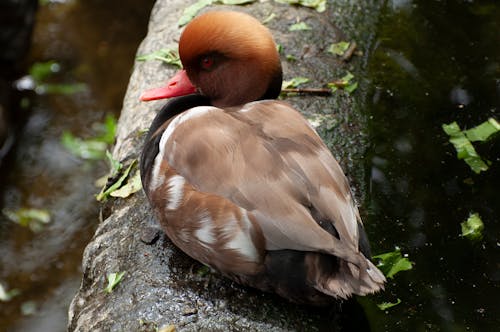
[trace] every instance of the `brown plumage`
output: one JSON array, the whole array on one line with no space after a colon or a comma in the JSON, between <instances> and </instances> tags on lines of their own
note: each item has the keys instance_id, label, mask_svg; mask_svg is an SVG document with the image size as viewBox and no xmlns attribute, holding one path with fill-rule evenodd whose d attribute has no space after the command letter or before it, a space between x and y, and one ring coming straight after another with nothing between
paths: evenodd
<instances>
[{"instance_id":1,"label":"brown plumage","mask_svg":"<svg viewBox=\"0 0 500 332\"><path fill-rule=\"evenodd\" d=\"M358 211L353 201L347 180L340 167L318 135L305 119L287 103L274 100L279 94L282 77L278 53L269 31L256 20L245 14L233 12L209 12L193 20L185 29L179 43L180 56L185 70L162 92L146 93L145 100L177 96L162 109L151 126L141 160L141 173L146 194L163 228L172 241L188 255L241 283L276 293L295 302L313 304L323 304L355 294L363 295L381 290L386 279L369 260L369 247ZM179 79L192 82L198 93L180 97L183 93L175 91Z\"/></svg>"}]
</instances>

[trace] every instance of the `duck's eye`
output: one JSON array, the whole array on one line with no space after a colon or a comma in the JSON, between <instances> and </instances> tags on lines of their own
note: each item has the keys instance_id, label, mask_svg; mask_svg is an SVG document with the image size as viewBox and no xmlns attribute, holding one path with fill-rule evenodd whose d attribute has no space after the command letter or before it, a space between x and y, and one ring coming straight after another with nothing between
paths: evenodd
<instances>
[{"instance_id":1,"label":"duck's eye","mask_svg":"<svg viewBox=\"0 0 500 332\"><path fill-rule=\"evenodd\" d=\"M201 67L206 70L207 70L211 69L214 63L214 61L213 57L209 56L206 56L201 59Z\"/></svg>"}]
</instances>

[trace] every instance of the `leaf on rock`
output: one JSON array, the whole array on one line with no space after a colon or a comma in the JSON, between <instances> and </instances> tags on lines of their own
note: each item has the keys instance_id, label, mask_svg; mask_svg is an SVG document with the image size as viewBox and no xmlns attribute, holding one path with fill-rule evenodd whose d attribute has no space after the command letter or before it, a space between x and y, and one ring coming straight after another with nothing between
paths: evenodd
<instances>
[{"instance_id":1,"label":"leaf on rock","mask_svg":"<svg viewBox=\"0 0 500 332\"><path fill-rule=\"evenodd\" d=\"M329 47L328 52L336 55L341 56L346 52L350 45L350 42L342 41L333 44Z\"/></svg>"},{"instance_id":2,"label":"leaf on rock","mask_svg":"<svg viewBox=\"0 0 500 332\"><path fill-rule=\"evenodd\" d=\"M318 12L324 12L326 9L326 0L274 0L277 2L286 4L302 6L312 8L316 10Z\"/></svg>"},{"instance_id":3,"label":"leaf on rock","mask_svg":"<svg viewBox=\"0 0 500 332\"><path fill-rule=\"evenodd\" d=\"M299 22L299 23L294 24L289 27L289 31L298 31L311 30L311 28L307 23L303 22Z\"/></svg>"},{"instance_id":4,"label":"leaf on rock","mask_svg":"<svg viewBox=\"0 0 500 332\"><path fill-rule=\"evenodd\" d=\"M107 275L108 284L104 291L108 293L111 293L116 286L120 283L125 273L125 271L117 273L111 273Z\"/></svg>"},{"instance_id":5,"label":"leaf on rock","mask_svg":"<svg viewBox=\"0 0 500 332\"><path fill-rule=\"evenodd\" d=\"M137 171L134 176L127 181L127 183L118 189L114 191L110 192L110 196L115 197L125 198L141 190L142 189L142 185L139 171Z\"/></svg>"},{"instance_id":6,"label":"leaf on rock","mask_svg":"<svg viewBox=\"0 0 500 332\"><path fill-rule=\"evenodd\" d=\"M182 64L179 57L178 53L176 50L172 49L163 48L148 54L136 57L136 61L141 61L158 60L177 67L182 69Z\"/></svg>"},{"instance_id":7,"label":"leaf on rock","mask_svg":"<svg viewBox=\"0 0 500 332\"><path fill-rule=\"evenodd\" d=\"M305 77L295 77L290 80L284 81L283 81L282 85L282 89L295 88L302 84L309 82L309 79Z\"/></svg>"}]
</instances>

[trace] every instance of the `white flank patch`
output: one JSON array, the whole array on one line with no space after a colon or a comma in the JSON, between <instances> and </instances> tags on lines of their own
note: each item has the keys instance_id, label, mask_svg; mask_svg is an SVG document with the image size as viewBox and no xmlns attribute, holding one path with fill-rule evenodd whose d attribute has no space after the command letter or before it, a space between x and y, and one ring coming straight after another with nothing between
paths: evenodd
<instances>
[{"instance_id":1,"label":"white flank patch","mask_svg":"<svg viewBox=\"0 0 500 332\"><path fill-rule=\"evenodd\" d=\"M250 236L248 232L251 224L246 211L242 209L242 220L244 224L244 229L240 228L236 220L233 218L226 223L226 227L224 227L224 231L226 234L231 236L231 240L228 241L225 246L227 249L231 249L236 251L243 256L247 257L252 261L256 261L258 256L257 251Z\"/></svg>"},{"instance_id":2,"label":"white flank patch","mask_svg":"<svg viewBox=\"0 0 500 332\"><path fill-rule=\"evenodd\" d=\"M200 228L196 230L194 234L199 240L199 241L203 242L207 244L214 244L216 239L215 238L213 231L212 219L208 211L206 211L206 212L200 215L200 219L199 222Z\"/></svg>"},{"instance_id":3,"label":"white flank patch","mask_svg":"<svg viewBox=\"0 0 500 332\"><path fill-rule=\"evenodd\" d=\"M165 180L165 176L164 175L160 173L161 163L163 158L163 154L160 151L155 158L154 162L151 176L151 180L149 188L149 191L153 191L157 189L159 186L163 184Z\"/></svg>"},{"instance_id":4,"label":"white flank patch","mask_svg":"<svg viewBox=\"0 0 500 332\"><path fill-rule=\"evenodd\" d=\"M235 250L236 251L243 256L247 257L251 261L256 261L258 255L255 247L248 233L241 231L243 230L238 230L231 240L225 245L226 248Z\"/></svg>"},{"instance_id":5,"label":"white flank patch","mask_svg":"<svg viewBox=\"0 0 500 332\"><path fill-rule=\"evenodd\" d=\"M184 193L184 189L185 181L184 177L179 175L175 175L170 178L167 185L169 189L168 188L169 201L166 208L172 210L177 209L180 205L182 201Z\"/></svg>"}]
</instances>

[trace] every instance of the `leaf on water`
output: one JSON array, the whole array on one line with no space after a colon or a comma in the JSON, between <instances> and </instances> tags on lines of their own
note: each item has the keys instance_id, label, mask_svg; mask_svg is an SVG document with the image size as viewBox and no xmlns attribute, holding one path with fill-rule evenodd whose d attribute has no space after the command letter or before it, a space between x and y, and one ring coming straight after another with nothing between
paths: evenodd
<instances>
[{"instance_id":1,"label":"leaf on water","mask_svg":"<svg viewBox=\"0 0 500 332\"><path fill-rule=\"evenodd\" d=\"M109 144L113 144L115 139L116 130L117 122L114 116L107 113L104 123L97 123L96 126L96 131L102 133L95 137L95 140L101 141L106 143Z\"/></svg>"},{"instance_id":2,"label":"leaf on water","mask_svg":"<svg viewBox=\"0 0 500 332\"><path fill-rule=\"evenodd\" d=\"M309 79L305 77L295 77L290 80L284 81L283 81L282 85L282 89L295 88L302 84L309 82Z\"/></svg>"},{"instance_id":3,"label":"leaf on water","mask_svg":"<svg viewBox=\"0 0 500 332\"><path fill-rule=\"evenodd\" d=\"M311 30L311 28L307 23L303 22L299 22L299 23L294 24L289 27L289 31L298 31Z\"/></svg>"},{"instance_id":4,"label":"leaf on water","mask_svg":"<svg viewBox=\"0 0 500 332\"><path fill-rule=\"evenodd\" d=\"M383 302L377 305L378 308L383 311L395 306L401 303L401 300L398 298L396 302Z\"/></svg>"},{"instance_id":5,"label":"leaf on water","mask_svg":"<svg viewBox=\"0 0 500 332\"><path fill-rule=\"evenodd\" d=\"M35 92L40 95L47 94L70 95L87 90L87 85L83 83L73 83L61 84L43 83L36 85Z\"/></svg>"},{"instance_id":6,"label":"leaf on water","mask_svg":"<svg viewBox=\"0 0 500 332\"><path fill-rule=\"evenodd\" d=\"M406 257L402 257L400 249L396 248L394 251L381 254L373 256L374 259L378 259L377 267L382 271L387 278L393 278L395 274L399 272L408 270L412 269L412 262L407 259Z\"/></svg>"},{"instance_id":7,"label":"leaf on water","mask_svg":"<svg viewBox=\"0 0 500 332\"><path fill-rule=\"evenodd\" d=\"M277 2L286 4L302 6L312 8L319 12L324 12L326 9L326 0L274 0Z\"/></svg>"},{"instance_id":8,"label":"leaf on water","mask_svg":"<svg viewBox=\"0 0 500 332\"><path fill-rule=\"evenodd\" d=\"M107 275L108 284L104 291L108 293L111 293L116 286L120 283L125 273L125 271L117 273L111 273Z\"/></svg>"},{"instance_id":9,"label":"leaf on water","mask_svg":"<svg viewBox=\"0 0 500 332\"><path fill-rule=\"evenodd\" d=\"M169 49L165 48L153 52L149 54L143 55L136 57L136 61L141 61L158 60L177 67L182 69L182 64L181 62L177 51L173 49Z\"/></svg>"},{"instance_id":10,"label":"leaf on water","mask_svg":"<svg viewBox=\"0 0 500 332\"><path fill-rule=\"evenodd\" d=\"M479 141L486 141L493 135L500 131L500 124L493 118L489 118L488 120L477 126L468 130L464 131L465 136L472 142Z\"/></svg>"},{"instance_id":11,"label":"leaf on water","mask_svg":"<svg viewBox=\"0 0 500 332\"><path fill-rule=\"evenodd\" d=\"M329 47L328 52L339 56L343 56L345 52L346 52L350 45L350 42L342 41L333 44Z\"/></svg>"},{"instance_id":12,"label":"leaf on water","mask_svg":"<svg viewBox=\"0 0 500 332\"><path fill-rule=\"evenodd\" d=\"M7 290L6 289L0 282L0 301L4 302L8 302L9 301L14 297L20 294L21 293L19 289L15 289Z\"/></svg>"},{"instance_id":13,"label":"leaf on water","mask_svg":"<svg viewBox=\"0 0 500 332\"><path fill-rule=\"evenodd\" d=\"M104 142L92 139L84 140L75 136L69 132L65 131L61 138L61 142L64 147L70 152L74 155L80 158L85 159L98 160L104 158L107 148L108 144Z\"/></svg>"},{"instance_id":14,"label":"leaf on water","mask_svg":"<svg viewBox=\"0 0 500 332\"><path fill-rule=\"evenodd\" d=\"M29 70L29 74L33 79L35 82L40 83L45 79L54 73L58 72L60 70L60 66L57 62L52 60L53 61L41 62L37 62L33 64Z\"/></svg>"},{"instance_id":15,"label":"leaf on water","mask_svg":"<svg viewBox=\"0 0 500 332\"><path fill-rule=\"evenodd\" d=\"M96 196L97 201L102 201L108 198L111 194L113 192L120 188L129 175L130 172L137 162L137 160L134 160L127 168L119 178L112 184L103 188L100 193Z\"/></svg>"},{"instance_id":16,"label":"leaf on water","mask_svg":"<svg viewBox=\"0 0 500 332\"><path fill-rule=\"evenodd\" d=\"M112 192L110 192L110 196L115 197L125 198L141 190L142 189L142 185L139 171L137 171L133 177L129 179L125 185L116 190Z\"/></svg>"},{"instance_id":17,"label":"leaf on water","mask_svg":"<svg viewBox=\"0 0 500 332\"><path fill-rule=\"evenodd\" d=\"M44 209L22 208L20 210L14 211L7 209L3 209L2 211L5 216L12 221L24 227L29 227L32 231L37 232L42 230L44 225L50 223L51 217L49 211Z\"/></svg>"},{"instance_id":18,"label":"leaf on water","mask_svg":"<svg viewBox=\"0 0 500 332\"><path fill-rule=\"evenodd\" d=\"M461 223L461 226L462 236L470 239L471 240L478 240L482 238L482 232L484 229L484 225L478 213L474 213L469 216L467 220Z\"/></svg>"},{"instance_id":19,"label":"leaf on water","mask_svg":"<svg viewBox=\"0 0 500 332\"><path fill-rule=\"evenodd\" d=\"M61 139L61 144L70 152L74 155L82 159L99 160L105 157L108 146L114 142L116 127L116 121L114 117L108 114L103 124L97 124L95 130L100 133L95 138L84 139L76 137L71 133L67 131L63 132Z\"/></svg>"},{"instance_id":20,"label":"leaf on water","mask_svg":"<svg viewBox=\"0 0 500 332\"><path fill-rule=\"evenodd\" d=\"M456 122L453 122L449 124L443 124L442 127L446 134L450 136L449 140L454 146L457 153L457 159L463 159L475 173L479 174L480 172L488 170L488 166L481 158L477 153L475 149L469 140L464 133L460 128ZM471 135L476 135L476 133Z\"/></svg>"}]
</instances>

